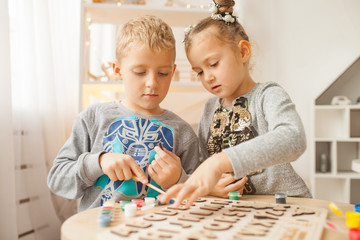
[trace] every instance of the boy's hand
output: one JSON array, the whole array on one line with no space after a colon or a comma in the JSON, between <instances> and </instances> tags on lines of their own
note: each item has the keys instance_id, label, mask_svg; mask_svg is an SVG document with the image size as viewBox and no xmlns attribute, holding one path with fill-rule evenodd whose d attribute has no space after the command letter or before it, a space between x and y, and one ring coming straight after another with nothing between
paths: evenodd
<instances>
[{"instance_id":1,"label":"boy's hand","mask_svg":"<svg viewBox=\"0 0 360 240\"><path fill-rule=\"evenodd\" d=\"M102 153L99 158L99 162L100 166L105 174L109 177L111 181L122 180L127 180L131 179L134 175L138 177L143 184L147 184L148 181L144 173L133 158L129 155L122 154L118 153Z\"/></svg>"},{"instance_id":2,"label":"boy's hand","mask_svg":"<svg viewBox=\"0 0 360 240\"><path fill-rule=\"evenodd\" d=\"M228 193L231 192L238 192L242 195L244 188L245 184L247 181L247 177L245 177L238 181L230 174L226 173L224 173L219 180L215 186L210 192L210 195L224 198L228 198Z\"/></svg>"},{"instance_id":3,"label":"boy's hand","mask_svg":"<svg viewBox=\"0 0 360 240\"><path fill-rule=\"evenodd\" d=\"M164 188L168 188L177 183L181 175L181 163L180 158L173 153L165 149L163 151L160 147L156 146L154 150L156 151L155 160L149 165L148 172L151 178L159 185Z\"/></svg>"}]
</instances>

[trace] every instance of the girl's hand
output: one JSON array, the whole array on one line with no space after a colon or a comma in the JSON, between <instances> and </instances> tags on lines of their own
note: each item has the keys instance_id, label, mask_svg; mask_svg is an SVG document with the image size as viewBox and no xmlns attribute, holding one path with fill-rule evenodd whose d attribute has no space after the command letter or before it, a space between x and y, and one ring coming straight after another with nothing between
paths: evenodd
<instances>
[{"instance_id":1,"label":"girl's hand","mask_svg":"<svg viewBox=\"0 0 360 240\"><path fill-rule=\"evenodd\" d=\"M163 150L157 146L154 150L156 151L155 160L149 165L148 172L151 178L159 185L164 188L168 188L177 183L181 175L182 167L180 158L173 153L165 149Z\"/></svg>"},{"instance_id":2,"label":"girl's hand","mask_svg":"<svg viewBox=\"0 0 360 240\"><path fill-rule=\"evenodd\" d=\"M178 207L185 198L189 198L186 204L186 208L190 207L193 202L197 200L197 198L208 195L213 189L221 177L223 172L228 172L232 171L231 165L225 153L220 153L212 156L206 160L201 164L184 184L178 184L172 187L160 198L161 202L166 202L170 199L176 197L176 202L174 203L174 207Z\"/></svg>"},{"instance_id":3,"label":"girl's hand","mask_svg":"<svg viewBox=\"0 0 360 240\"><path fill-rule=\"evenodd\" d=\"M245 177L240 180L236 181L236 179L230 174L224 173L221 177L213 189L210 193L210 195L224 198L228 198L228 193L231 192L238 192L242 195L244 188L245 184L247 181L247 177Z\"/></svg>"},{"instance_id":4,"label":"girl's hand","mask_svg":"<svg viewBox=\"0 0 360 240\"><path fill-rule=\"evenodd\" d=\"M99 164L105 174L109 177L111 181L122 180L127 180L131 179L135 175L144 184L149 183L144 173L133 158L129 155L122 154L118 153L102 153L99 158Z\"/></svg>"}]
</instances>

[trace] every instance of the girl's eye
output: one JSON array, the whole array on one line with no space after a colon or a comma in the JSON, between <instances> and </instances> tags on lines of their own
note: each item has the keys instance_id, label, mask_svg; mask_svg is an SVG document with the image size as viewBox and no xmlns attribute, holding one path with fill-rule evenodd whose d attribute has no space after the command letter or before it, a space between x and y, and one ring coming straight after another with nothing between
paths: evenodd
<instances>
[{"instance_id":1,"label":"girl's eye","mask_svg":"<svg viewBox=\"0 0 360 240\"><path fill-rule=\"evenodd\" d=\"M210 64L211 67L213 67L217 66L218 62L217 62Z\"/></svg>"},{"instance_id":2,"label":"girl's eye","mask_svg":"<svg viewBox=\"0 0 360 240\"><path fill-rule=\"evenodd\" d=\"M202 75L203 73L203 71L199 71L197 74L198 77Z\"/></svg>"}]
</instances>

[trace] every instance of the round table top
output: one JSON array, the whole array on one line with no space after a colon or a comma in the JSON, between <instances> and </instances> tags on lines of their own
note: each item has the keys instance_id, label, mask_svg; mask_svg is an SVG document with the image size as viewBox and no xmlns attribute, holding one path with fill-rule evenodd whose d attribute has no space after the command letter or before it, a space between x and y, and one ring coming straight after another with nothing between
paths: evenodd
<instances>
[{"instance_id":1,"label":"round table top","mask_svg":"<svg viewBox=\"0 0 360 240\"><path fill-rule=\"evenodd\" d=\"M96 236L103 231L122 223L124 221L122 217L118 218L117 221L112 221L110 227L100 227L96 220L100 211L100 207L87 210L76 214L69 218L62 224L61 231L61 240L96 239ZM336 202L336 205L342 210L343 214L341 217L337 215L329 209L328 205L329 205L330 201L316 199L304 198L286 197L286 203L289 204L299 205L320 208L324 208L329 210L327 217L328 222L336 225L343 229L347 229L345 218L345 212L354 211L354 204L349 204ZM245 200L271 203L275 203L274 196L256 195L245 195L240 198L240 200ZM323 235L323 239L330 240L348 239L347 234L342 232L334 232L324 228ZM153 208L145 211L141 211L140 215L143 215L154 210Z\"/></svg>"}]
</instances>

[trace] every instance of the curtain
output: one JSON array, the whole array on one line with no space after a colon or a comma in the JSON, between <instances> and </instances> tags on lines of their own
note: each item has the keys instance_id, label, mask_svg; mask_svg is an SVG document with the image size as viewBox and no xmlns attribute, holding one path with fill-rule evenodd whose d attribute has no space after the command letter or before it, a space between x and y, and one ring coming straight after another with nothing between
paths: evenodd
<instances>
[{"instance_id":1,"label":"curtain","mask_svg":"<svg viewBox=\"0 0 360 240\"><path fill-rule=\"evenodd\" d=\"M73 121L78 111L79 59L80 1L65 0L59 1L37 0L10 0L9 4L10 26L10 45L12 96L12 107L14 134L15 162L15 168L18 172L16 179L16 195L17 201L27 202L27 208L22 207L19 211L27 211L36 239L60 239L60 223L76 212L77 207L75 201L62 199L51 194L46 183L47 174L57 153L70 134Z\"/></svg>"},{"instance_id":2,"label":"curtain","mask_svg":"<svg viewBox=\"0 0 360 240\"><path fill-rule=\"evenodd\" d=\"M10 65L9 61L10 57L9 44L9 28L8 5L7 1L0 1L0 35L1 33L0 42L0 81L1 85L0 90L0 148L1 154L0 161L1 159L0 176L0 191L1 195L0 202L0 239L16 239L17 235L16 222L15 183L13 180L15 177L13 148L11 106L11 96L10 92L11 88L10 73Z\"/></svg>"}]
</instances>

